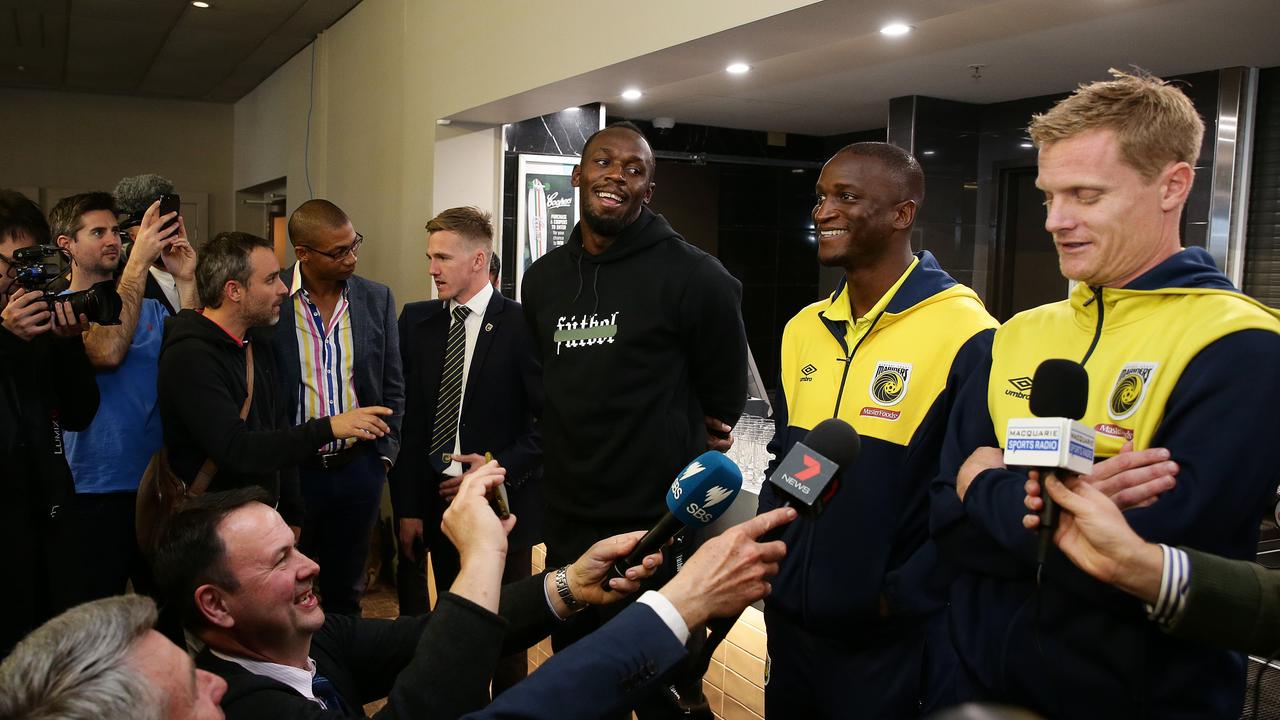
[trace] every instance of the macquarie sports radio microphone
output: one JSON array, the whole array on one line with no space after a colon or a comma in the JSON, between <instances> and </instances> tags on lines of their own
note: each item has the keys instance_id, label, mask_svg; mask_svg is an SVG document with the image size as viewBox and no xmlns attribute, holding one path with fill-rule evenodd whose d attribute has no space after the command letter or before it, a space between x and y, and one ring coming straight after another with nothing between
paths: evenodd
<instances>
[{"instance_id":1,"label":"macquarie sports radio microphone","mask_svg":"<svg viewBox=\"0 0 1280 720\"><path fill-rule=\"evenodd\" d=\"M808 433L803 441L795 444L767 480L772 491L783 500L782 506L795 507L801 514L816 515L822 512L826 504L840 488L838 472L855 462L860 452L860 439L856 431L846 422L836 417L821 422Z\"/></svg>"},{"instance_id":2,"label":"macquarie sports radio microphone","mask_svg":"<svg viewBox=\"0 0 1280 720\"><path fill-rule=\"evenodd\" d=\"M735 463L719 451L706 451L683 468L670 487L666 499L668 511L652 530L646 533L628 556L616 562L602 584L604 590L609 590L609 580L615 577L624 578L627 570L641 563L644 557L656 551L685 527L703 527L715 521L731 506L742 485L742 475Z\"/></svg>"},{"instance_id":3,"label":"macquarie sports radio microphone","mask_svg":"<svg viewBox=\"0 0 1280 720\"><path fill-rule=\"evenodd\" d=\"M1049 359L1041 363L1035 371L1031 390L1030 409L1036 418L1009 419L1007 427L1004 464L1031 467L1040 470L1043 506L1040 515L1039 543L1037 561L1043 563L1057 523L1058 507L1043 488L1044 479L1051 474L1058 476L1084 474L1092 472L1096 431L1078 421L1085 413L1088 401L1088 376L1082 365L1067 359Z\"/></svg>"}]
</instances>

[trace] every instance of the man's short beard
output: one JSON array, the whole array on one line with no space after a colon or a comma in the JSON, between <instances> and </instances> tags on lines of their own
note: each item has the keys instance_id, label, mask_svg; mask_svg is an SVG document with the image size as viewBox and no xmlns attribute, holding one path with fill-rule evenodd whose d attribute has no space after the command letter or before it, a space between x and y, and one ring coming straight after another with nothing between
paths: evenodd
<instances>
[{"instance_id":1,"label":"man's short beard","mask_svg":"<svg viewBox=\"0 0 1280 720\"><path fill-rule=\"evenodd\" d=\"M608 218L596 215L585 202L581 209L582 219L596 234L605 237L615 237L621 234L628 226L634 222L635 218L628 219L624 218Z\"/></svg>"}]
</instances>

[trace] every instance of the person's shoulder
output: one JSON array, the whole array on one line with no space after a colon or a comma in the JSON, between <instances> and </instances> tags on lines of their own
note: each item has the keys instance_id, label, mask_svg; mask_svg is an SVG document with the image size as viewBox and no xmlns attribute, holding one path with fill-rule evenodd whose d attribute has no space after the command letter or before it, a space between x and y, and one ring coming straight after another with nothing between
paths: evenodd
<instances>
[{"instance_id":1,"label":"person's shoulder","mask_svg":"<svg viewBox=\"0 0 1280 720\"><path fill-rule=\"evenodd\" d=\"M420 321L440 312L443 306L443 301L436 299L410 302L405 304L401 312L401 321L407 326Z\"/></svg>"}]
</instances>

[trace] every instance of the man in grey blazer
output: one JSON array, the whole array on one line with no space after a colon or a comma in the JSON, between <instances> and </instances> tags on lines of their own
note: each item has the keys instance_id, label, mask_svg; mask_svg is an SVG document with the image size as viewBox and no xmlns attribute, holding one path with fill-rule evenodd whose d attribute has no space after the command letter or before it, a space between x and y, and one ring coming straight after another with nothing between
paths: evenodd
<instances>
[{"instance_id":1,"label":"man in grey blazer","mask_svg":"<svg viewBox=\"0 0 1280 720\"><path fill-rule=\"evenodd\" d=\"M281 274L289 293L281 312L273 344L285 397L296 422L338 414L352 407L379 405L391 408L394 414L386 419L391 431L374 444L337 441L326 445L298 470L306 512L300 543L301 550L319 561L326 571L320 579L320 593L328 613L359 614L365 561L387 471L394 465L399 451L399 429L404 407L404 388L396 322L396 303L388 287L354 275L363 236L356 231L347 215L330 201L317 199L301 204L290 217L287 228L298 262Z\"/></svg>"}]
</instances>

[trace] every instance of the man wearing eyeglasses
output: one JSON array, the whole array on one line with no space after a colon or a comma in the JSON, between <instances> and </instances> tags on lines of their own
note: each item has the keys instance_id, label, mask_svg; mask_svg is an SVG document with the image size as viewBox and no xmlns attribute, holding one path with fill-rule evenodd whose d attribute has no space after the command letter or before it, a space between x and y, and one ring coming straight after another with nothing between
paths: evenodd
<instances>
[{"instance_id":1,"label":"man wearing eyeglasses","mask_svg":"<svg viewBox=\"0 0 1280 720\"><path fill-rule=\"evenodd\" d=\"M283 391L296 423L339 414L354 407L387 406L394 412L385 419L391 431L372 444L339 439L325 445L298 470L306 514L300 542L301 551L320 562L327 572L318 581L325 608L330 613L357 615L371 533L380 506L383 484L398 455L400 423L404 406L404 388L396 322L396 303L388 287L354 275L363 238L343 211L330 201L315 198L300 205L289 218L288 231L298 262L280 275L289 293L276 330L274 346Z\"/></svg>"},{"instance_id":2,"label":"man wearing eyeglasses","mask_svg":"<svg viewBox=\"0 0 1280 720\"><path fill-rule=\"evenodd\" d=\"M13 256L24 247L52 244L49 227L39 206L16 191L0 189L0 574L7 586L0 594L0 659L27 633L57 612L48 597L52 572L47 541L51 512L74 491L71 474L62 452L61 430L81 430L92 421L99 403L98 389L81 338L81 330L65 303L58 305L55 316L41 292L16 285L17 271Z\"/></svg>"}]
</instances>

